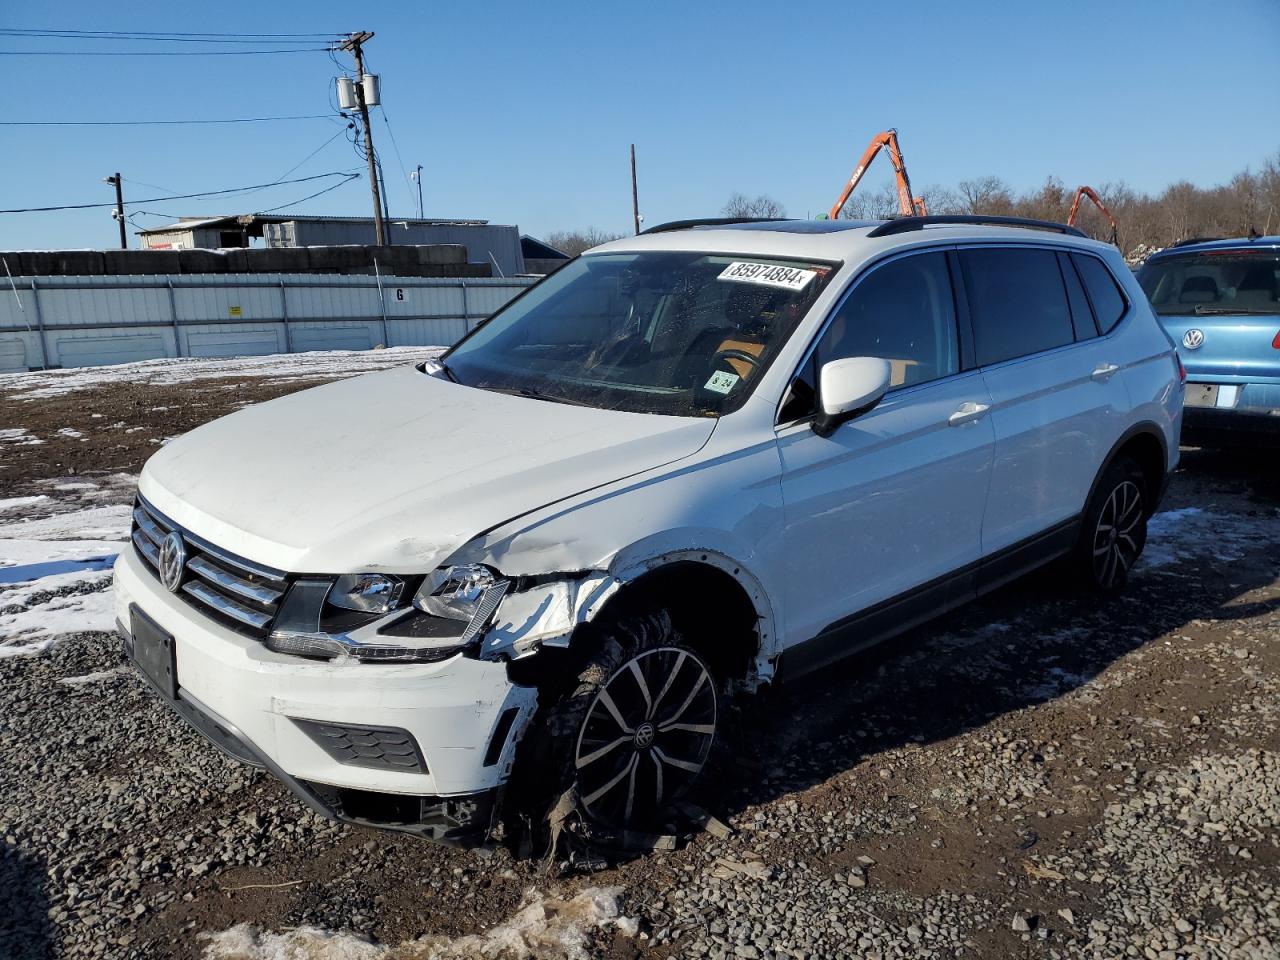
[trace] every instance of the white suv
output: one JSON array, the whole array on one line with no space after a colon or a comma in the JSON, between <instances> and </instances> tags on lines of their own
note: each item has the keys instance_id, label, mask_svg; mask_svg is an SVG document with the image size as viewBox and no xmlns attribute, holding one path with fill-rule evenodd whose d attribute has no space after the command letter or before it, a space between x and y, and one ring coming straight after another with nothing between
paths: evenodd
<instances>
[{"instance_id":1,"label":"white suv","mask_svg":"<svg viewBox=\"0 0 1280 960\"><path fill-rule=\"evenodd\" d=\"M785 221L676 223L594 249L528 290L436 361L322 386L240 411L176 439L150 460L141 476L132 545L116 565L116 609L127 653L167 702L225 751L268 768L317 811L458 843L484 836L501 804L535 822L569 813L598 836L653 824L703 767L724 715L725 696L806 673L935 616L1057 557L1096 590L1122 587L1177 456L1183 389L1177 355L1117 251L1057 224L987 218L915 217L886 222Z\"/></svg>"}]
</instances>

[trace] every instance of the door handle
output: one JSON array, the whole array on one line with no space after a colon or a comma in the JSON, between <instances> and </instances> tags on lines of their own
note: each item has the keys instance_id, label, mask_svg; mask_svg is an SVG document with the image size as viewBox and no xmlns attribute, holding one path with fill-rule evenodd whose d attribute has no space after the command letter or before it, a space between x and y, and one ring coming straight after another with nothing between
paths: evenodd
<instances>
[{"instance_id":1,"label":"door handle","mask_svg":"<svg viewBox=\"0 0 1280 960\"><path fill-rule=\"evenodd\" d=\"M1120 369L1118 365L1110 363L1102 363L1092 371L1091 378L1096 381L1103 382L1107 381Z\"/></svg>"},{"instance_id":2,"label":"door handle","mask_svg":"<svg viewBox=\"0 0 1280 960\"><path fill-rule=\"evenodd\" d=\"M979 420L990 410L990 405L970 401L962 404L948 417L948 425L953 426L959 426Z\"/></svg>"}]
</instances>

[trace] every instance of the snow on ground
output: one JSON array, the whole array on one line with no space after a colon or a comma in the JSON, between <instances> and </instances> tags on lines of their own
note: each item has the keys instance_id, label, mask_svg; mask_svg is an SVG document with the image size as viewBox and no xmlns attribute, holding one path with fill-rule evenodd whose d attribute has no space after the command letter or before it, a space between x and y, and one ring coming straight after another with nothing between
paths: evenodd
<instances>
[{"instance_id":1,"label":"snow on ground","mask_svg":"<svg viewBox=\"0 0 1280 960\"><path fill-rule=\"evenodd\" d=\"M8 429L0 429L0 444L7 444L28 446L43 444L45 441L31 435L26 428L10 428ZM0 383L4 380L8 375L0 375Z\"/></svg>"},{"instance_id":2,"label":"snow on ground","mask_svg":"<svg viewBox=\"0 0 1280 960\"><path fill-rule=\"evenodd\" d=\"M0 499L0 513L28 506L48 499L47 495L42 495L27 496L5 499Z\"/></svg>"},{"instance_id":3,"label":"snow on ground","mask_svg":"<svg viewBox=\"0 0 1280 960\"><path fill-rule=\"evenodd\" d=\"M280 933L264 933L245 923L219 933L202 935L208 942L204 960L463 960L468 957L477 960L588 960L593 934L616 930L633 937L638 927L636 920L619 916L620 887L585 889L569 900L547 899L533 891L526 895L525 904L512 918L484 933L454 938L436 934L392 946L377 945L350 933L303 927Z\"/></svg>"},{"instance_id":4,"label":"snow on ground","mask_svg":"<svg viewBox=\"0 0 1280 960\"><path fill-rule=\"evenodd\" d=\"M1189 507L1156 513L1149 522L1147 543L1138 568L1159 568L1185 559L1197 558L1226 563L1240 560L1249 546L1267 540L1280 540L1280 515L1273 512L1251 516L1247 514L1226 514L1196 507Z\"/></svg>"},{"instance_id":5,"label":"snow on ground","mask_svg":"<svg viewBox=\"0 0 1280 960\"><path fill-rule=\"evenodd\" d=\"M13 399L32 401L121 383L142 384L173 384L207 379L256 377L268 382L285 382L361 374L417 362L440 354L447 348L438 346L405 346L363 351L327 351L230 358L168 358L104 366L82 367L0 375L0 393L14 390ZM0 430L0 442L35 443L44 442L27 435L25 430Z\"/></svg>"},{"instance_id":6,"label":"snow on ground","mask_svg":"<svg viewBox=\"0 0 1280 960\"><path fill-rule=\"evenodd\" d=\"M111 631L114 627L110 567L129 536L131 507L126 504L84 506L81 499L58 502L41 496L21 498L27 511L36 506L42 515L0 523L0 657L41 654L65 634L84 631ZM76 493L92 502L93 494L103 492L93 484ZM0 508L7 504L19 507L13 501L0 501ZM119 496L119 491L108 489L110 495ZM116 478L130 484L133 478ZM107 482L109 489L121 485Z\"/></svg>"}]
</instances>

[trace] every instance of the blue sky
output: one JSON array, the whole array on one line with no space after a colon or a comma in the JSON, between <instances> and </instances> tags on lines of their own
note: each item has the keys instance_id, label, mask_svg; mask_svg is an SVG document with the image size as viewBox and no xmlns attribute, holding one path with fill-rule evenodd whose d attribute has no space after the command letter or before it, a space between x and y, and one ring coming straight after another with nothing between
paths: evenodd
<instances>
[{"instance_id":1,"label":"blue sky","mask_svg":"<svg viewBox=\"0 0 1280 960\"><path fill-rule=\"evenodd\" d=\"M0 27L270 33L374 31L368 66L382 76L383 101L400 160L381 116L373 121L394 217L413 215L416 198L400 171L423 163L426 214L516 223L531 234L589 225L620 232L630 228L629 143L638 145L641 207L648 223L717 213L732 191L772 194L794 215L813 215L829 206L872 133L896 125L917 191L991 173L1024 190L1053 173L1071 185L1121 180L1153 192L1178 179L1209 186L1280 152L1280 1L1019 3L530 3L432 2L358 5L348 2L66 3L4 5ZM329 119L285 123L194 127L0 127L7 175L0 181L0 209L111 200L102 177L118 169L126 177L126 201L176 194L274 181L339 130ZM8 90L6 120L181 119L327 113L335 69L326 53L283 56L205 57L0 57ZM0 248L113 246L117 235L107 210L0 216ZM141 204L146 210L173 215L238 213L289 204L326 184L282 185L244 197ZM364 179L289 210L363 216L371 211ZM364 167L340 136L290 177ZM0 49L169 49L184 46L4 39ZM861 189L874 190L889 178L883 156ZM164 220L139 214L137 224L153 226Z\"/></svg>"}]
</instances>

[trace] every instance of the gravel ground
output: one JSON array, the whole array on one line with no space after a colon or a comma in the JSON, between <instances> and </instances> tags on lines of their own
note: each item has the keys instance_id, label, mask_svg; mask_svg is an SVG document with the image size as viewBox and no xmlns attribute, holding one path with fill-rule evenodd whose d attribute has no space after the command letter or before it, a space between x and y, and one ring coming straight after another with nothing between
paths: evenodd
<instances>
[{"instance_id":1,"label":"gravel ground","mask_svg":"<svg viewBox=\"0 0 1280 960\"><path fill-rule=\"evenodd\" d=\"M0 957L397 957L492 956L1276 958L1280 947L1280 457L1187 452L1129 592L1109 604L1072 595L1044 572L751 710L722 748L694 800L729 826L724 835L702 834L679 851L646 855L589 876L562 875L499 850L455 851L410 838L333 824L313 816L268 776L225 759L170 715L121 664L116 640L107 633L71 633L40 656L0 658ZM0 426L50 440L64 427L88 437L73 448L78 479L91 481L94 449L112 473L137 470L150 440L170 435L175 414L186 428L279 384L227 391L225 378L163 385L167 410L152 412L128 383L46 399L37 425L0 399ZM32 460L39 446L23 446L22 473L0 496L47 496L12 509L3 520L43 516L70 497L64 459ZM127 419L139 429L126 446L94 427ZM113 481L103 496L125 501L128 485Z\"/></svg>"}]
</instances>

